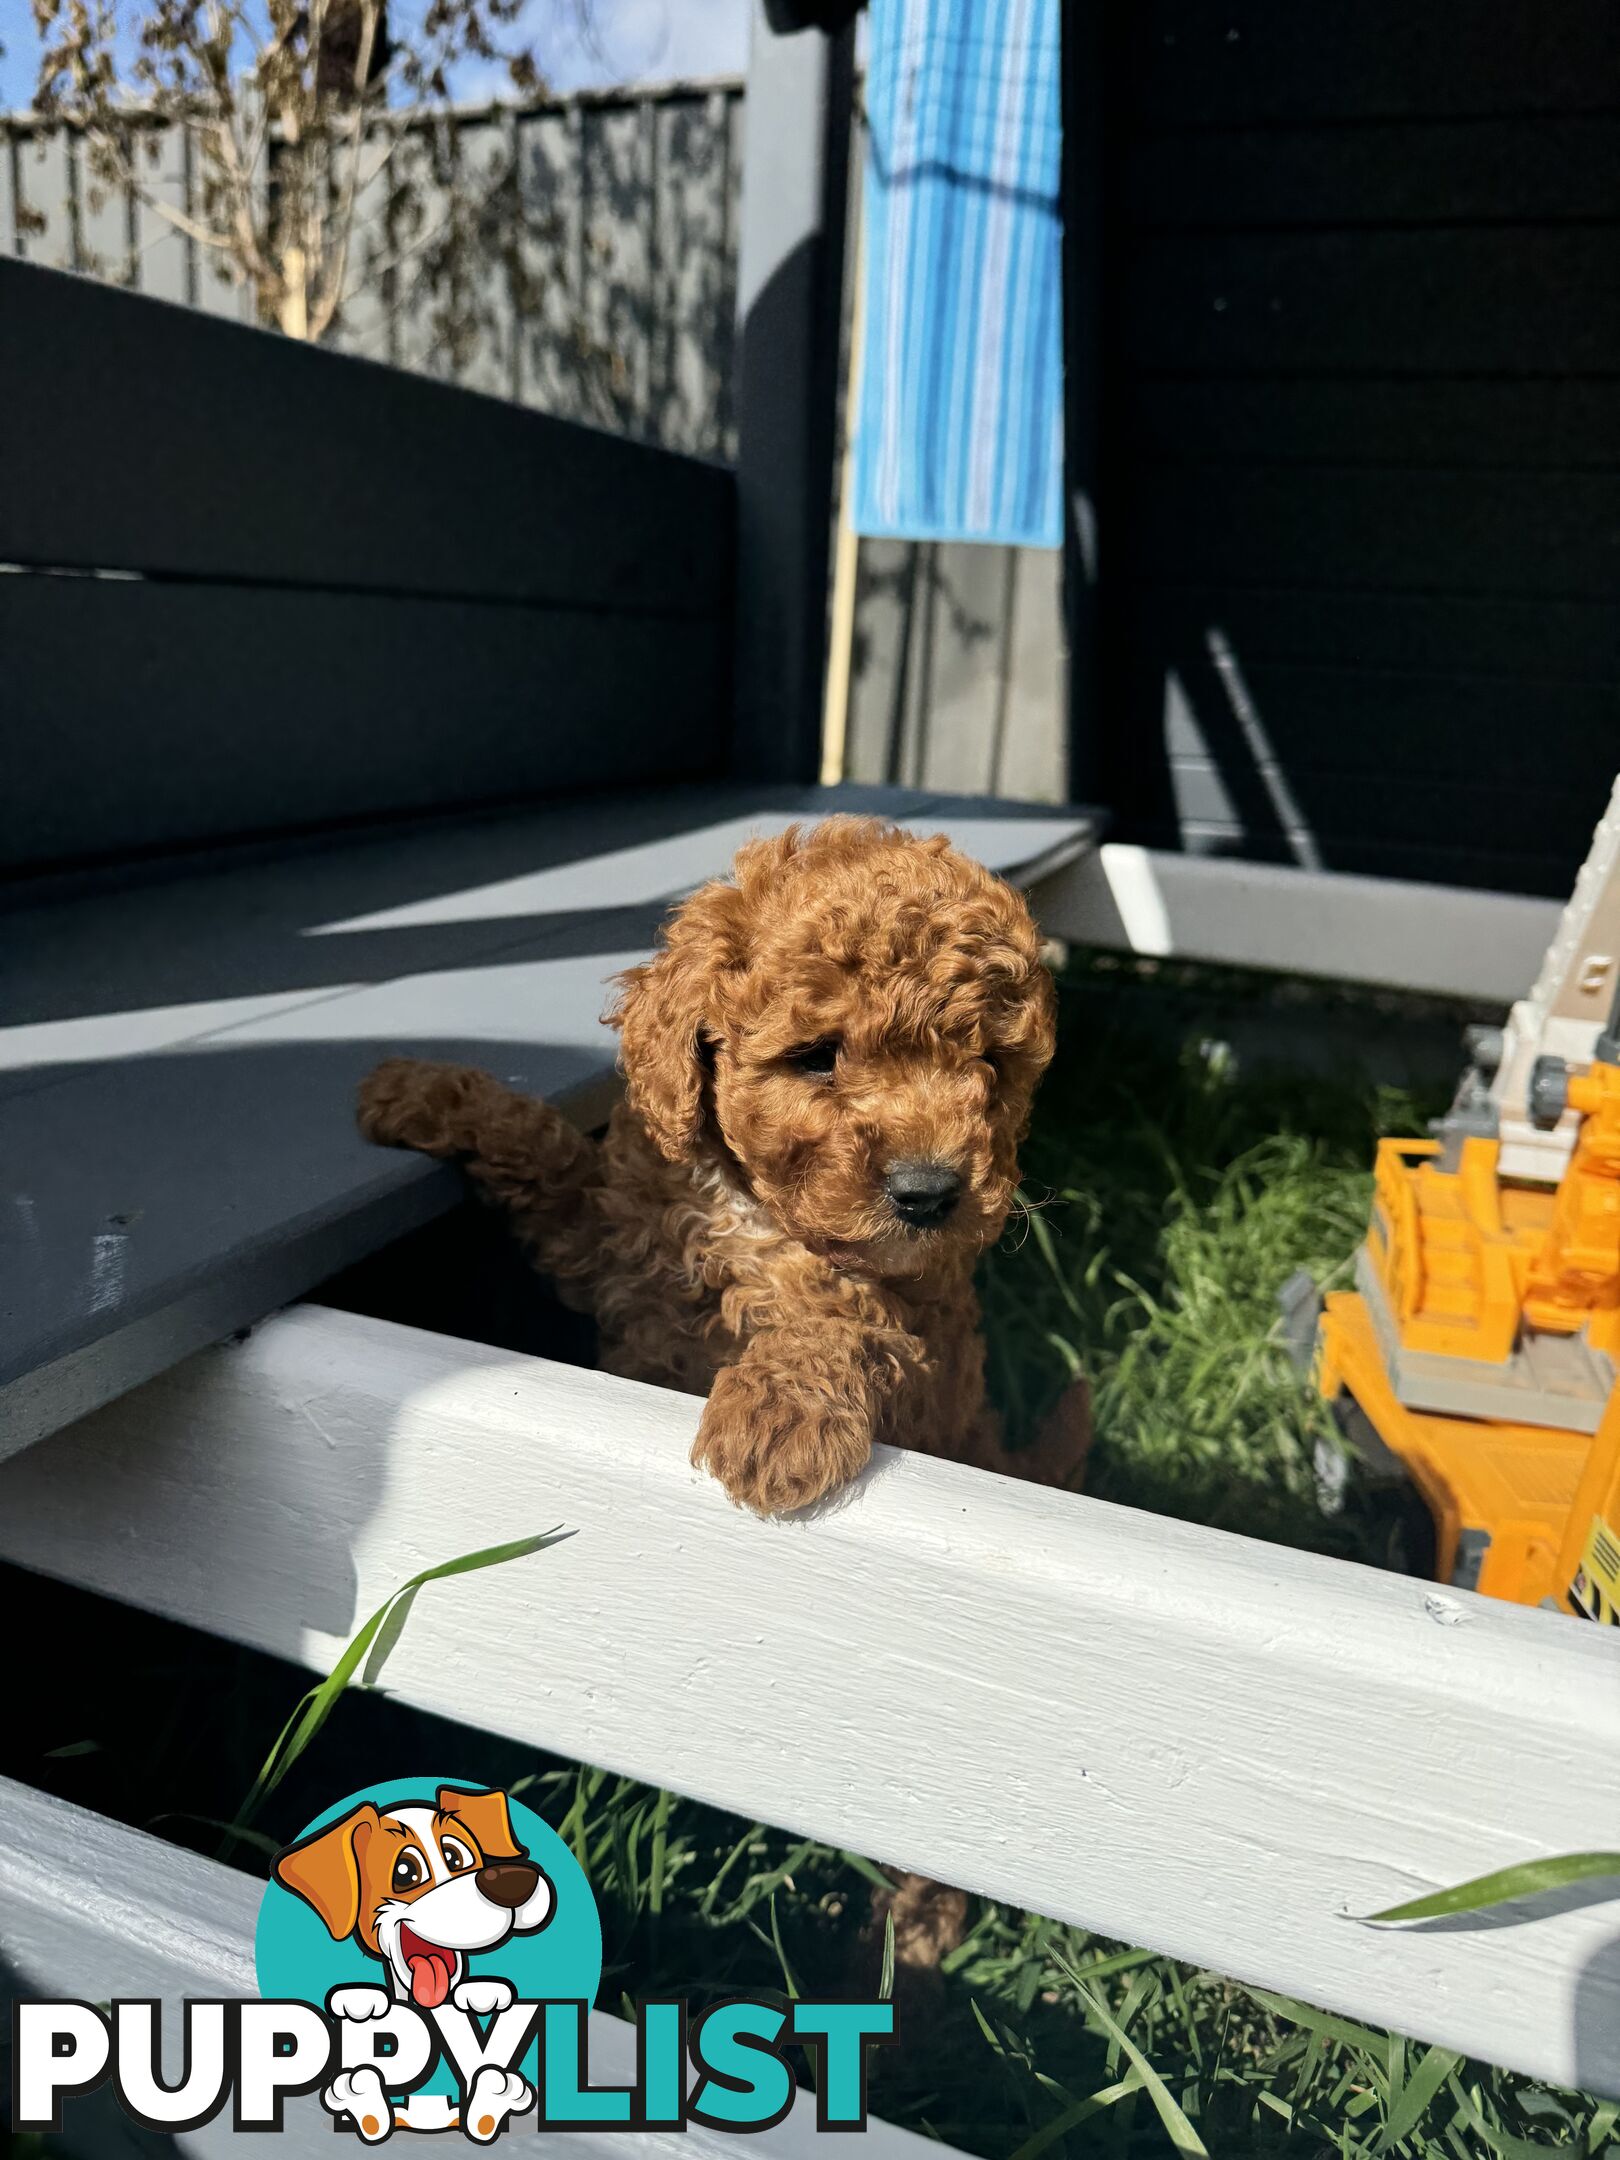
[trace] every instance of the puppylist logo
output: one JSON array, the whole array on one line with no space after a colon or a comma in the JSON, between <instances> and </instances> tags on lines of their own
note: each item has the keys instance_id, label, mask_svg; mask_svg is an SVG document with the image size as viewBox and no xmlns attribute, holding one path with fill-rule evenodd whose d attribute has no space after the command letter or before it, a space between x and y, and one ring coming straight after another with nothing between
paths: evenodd
<instances>
[{"instance_id":1,"label":"puppylist logo","mask_svg":"<svg viewBox=\"0 0 1620 2160\"><path fill-rule=\"evenodd\" d=\"M543 2131L680 2129L690 2122L739 2133L767 2128L788 2114L795 2088L782 2049L795 2041L815 2053L818 2128L863 2129L870 2047L894 2040L894 2007L888 2002L727 2000L692 2016L680 1998L647 1999L636 2012L636 2076L629 2086L589 2082L587 2023L602 1971L601 1928L589 1885L571 1851L541 1818L505 1792L427 1778L364 1790L329 1808L276 1857L260 1911L254 1951L261 1999L185 2000L179 2064L164 2059L156 2001L16 2002L13 2015L12 2123L18 2130L60 2132L64 2100L111 2082L125 2111L151 2130L199 2129L229 2106L237 2130L280 2130L286 2100L314 2092L339 2129L378 2144L397 2130L456 2133L488 2145L519 2118Z\"/></svg>"}]
</instances>

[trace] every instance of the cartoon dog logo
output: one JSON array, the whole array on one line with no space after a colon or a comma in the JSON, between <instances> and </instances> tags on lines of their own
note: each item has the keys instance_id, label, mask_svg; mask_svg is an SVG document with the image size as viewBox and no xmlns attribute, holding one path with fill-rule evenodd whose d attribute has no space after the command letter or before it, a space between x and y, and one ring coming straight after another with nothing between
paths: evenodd
<instances>
[{"instance_id":1,"label":"cartoon dog logo","mask_svg":"<svg viewBox=\"0 0 1620 2160\"><path fill-rule=\"evenodd\" d=\"M477 2016L492 2016L515 2001L515 1989L505 1978L470 1976L469 1959L545 1927L557 1907L553 1884L515 1839L506 1794L438 1788L435 1806L416 1802L378 1805L368 1801L277 1855L272 1877L314 1909L335 1941L351 1937L384 1968L387 1986L350 1986L333 1990L328 2007L340 2018L360 2020L383 2016L394 2002L409 2002L428 2013L445 2004ZM393 2109L375 2067L339 2075L321 2096L333 2115L349 2115L367 2142L377 2141L394 2128L456 2127L455 2119L441 2112L430 2124L420 2109ZM517 2073L481 2068L467 2102L467 2128L482 2141L533 2102L533 2092Z\"/></svg>"}]
</instances>

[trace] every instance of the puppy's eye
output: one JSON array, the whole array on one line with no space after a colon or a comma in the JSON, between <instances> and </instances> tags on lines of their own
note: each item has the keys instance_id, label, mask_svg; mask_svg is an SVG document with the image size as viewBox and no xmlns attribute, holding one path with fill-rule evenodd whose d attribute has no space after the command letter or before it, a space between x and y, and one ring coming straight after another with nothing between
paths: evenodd
<instances>
[{"instance_id":1,"label":"puppy's eye","mask_svg":"<svg viewBox=\"0 0 1620 2160\"><path fill-rule=\"evenodd\" d=\"M1006 1054L998 1047L992 1046L981 1053L982 1059L989 1067L992 1073L998 1080L1004 1076L1007 1068Z\"/></svg>"},{"instance_id":2,"label":"puppy's eye","mask_svg":"<svg viewBox=\"0 0 1620 2160\"><path fill-rule=\"evenodd\" d=\"M452 1874L458 1874L475 1866L474 1856L461 1844L453 1838L442 1838L440 1842L445 1863Z\"/></svg>"},{"instance_id":3,"label":"puppy's eye","mask_svg":"<svg viewBox=\"0 0 1620 2160\"><path fill-rule=\"evenodd\" d=\"M836 1038L824 1038L794 1048L786 1053L783 1062L799 1073L817 1079L829 1079L836 1069L841 1045Z\"/></svg>"},{"instance_id":4,"label":"puppy's eye","mask_svg":"<svg viewBox=\"0 0 1620 2160\"><path fill-rule=\"evenodd\" d=\"M425 1878L425 1869L420 1855L412 1849L400 1853L392 1871L391 1886L395 1893L402 1894L418 1886Z\"/></svg>"}]
</instances>

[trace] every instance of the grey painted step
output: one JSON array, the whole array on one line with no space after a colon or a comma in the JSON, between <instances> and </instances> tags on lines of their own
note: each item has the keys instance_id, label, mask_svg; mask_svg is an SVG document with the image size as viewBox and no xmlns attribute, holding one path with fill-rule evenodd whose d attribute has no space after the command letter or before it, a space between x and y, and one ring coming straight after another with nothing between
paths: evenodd
<instances>
[{"instance_id":1,"label":"grey painted step","mask_svg":"<svg viewBox=\"0 0 1620 2160\"><path fill-rule=\"evenodd\" d=\"M894 789L702 788L593 800L236 864L194 867L118 889L84 889L13 911L0 932L8 955L0 1082L8 1140L0 1230L0 1455L17 1449L289 1300L457 1202L457 1178L427 1161L368 1148L353 1127L354 1088L373 1063L399 1051L476 1063L594 1123L610 1103L616 1039L600 1020L611 976L645 956L669 900L724 870L743 838L837 808L884 810L952 835L992 867L1026 878L1087 846L1098 827L1091 815Z\"/></svg>"}]
</instances>

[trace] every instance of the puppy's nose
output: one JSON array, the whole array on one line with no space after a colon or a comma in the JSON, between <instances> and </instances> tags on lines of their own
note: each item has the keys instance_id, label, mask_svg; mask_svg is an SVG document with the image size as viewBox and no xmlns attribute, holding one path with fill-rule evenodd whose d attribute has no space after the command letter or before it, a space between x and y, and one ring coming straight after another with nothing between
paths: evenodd
<instances>
[{"instance_id":1,"label":"puppy's nose","mask_svg":"<svg viewBox=\"0 0 1620 2160\"><path fill-rule=\"evenodd\" d=\"M540 1872L537 1866L527 1861L503 1861L484 1865L478 1869L475 1878L478 1889L488 1901L499 1907L515 1910L525 1903L537 1887Z\"/></svg>"},{"instance_id":2,"label":"puppy's nose","mask_svg":"<svg viewBox=\"0 0 1620 2160\"><path fill-rule=\"evenodd\" d=\"M962 1179L956 1171L941 1162L913 1160L895 1164L885 1177L885 1189L893 1209L903 1223L911 1227L930 1228L943 1224L955 1207L962 1189Z\"/></svg>"}]
</instances>

